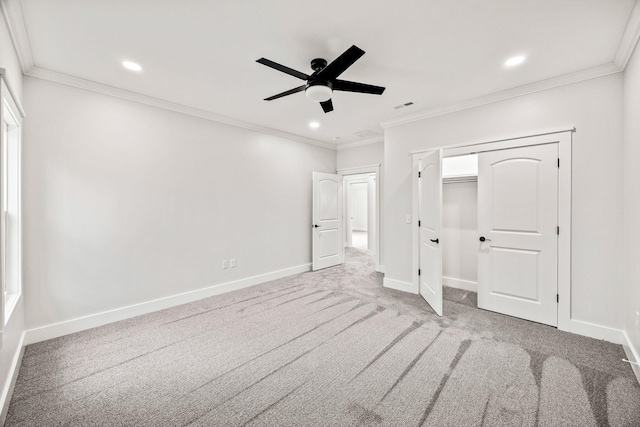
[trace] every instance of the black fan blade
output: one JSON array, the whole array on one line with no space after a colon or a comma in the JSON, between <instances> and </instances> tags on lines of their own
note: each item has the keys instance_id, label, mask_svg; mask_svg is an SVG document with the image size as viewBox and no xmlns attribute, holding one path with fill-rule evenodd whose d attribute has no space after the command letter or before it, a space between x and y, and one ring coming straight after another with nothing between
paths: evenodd
<instances>
[{"instance_id":1,"label":"black fan blade","mask_svg":"<svg viewBox=\"0 0 640 427\"><path fill-rule=\"evenodd\" d=\"M265 101L269 101L280 98L285 96L304 91L307 85L303 85L287 91L286 91L270 97L264 99Z\"/></svg>"},{"instance_id":2,"label":"black fan blade","mask_svg":"<svg viewBox=\"0 0 640 427\"><path fill-rule=\"evenodd\" d=\"M308 75L298 71L264 58L261 58L255 61L257 62L282 72L298 78L302 80L306 80L310 77Z\"/></svg>"},{"instance_id":3,"label":"black fan blade","mask_svg":"<svg viewBox=\"0 0 640 427\"><path fill-rule=\"evenodd\" d=\"M316 78L330 81L337 78L341 74L363 55L365 52L361 49L354 45L353 45L337 58L318 73Z\"/></svg>"},{"instance_id":4,"label":"black fan blade","mask_svg":"<svg viewBox=\"0 0 640 427\"><path fill-rule=\"evenodd\" d=\"M332 100L330 99L326 101L320 103L322 107L324 112L327 113L333 111L333 107Z\"/></svg>"},{"instance_id":5,"label":"black fan blade","mask_svg":"<svg viewBox=\"0 0 640 427\"><path fill-rule=\"evenodd\" d=\"M332 85L334 91L342 91L363 93L381 95L384 91L386 87L383 87L348 81L340 80L335 80Z\"/></svg>"}]
</instances>

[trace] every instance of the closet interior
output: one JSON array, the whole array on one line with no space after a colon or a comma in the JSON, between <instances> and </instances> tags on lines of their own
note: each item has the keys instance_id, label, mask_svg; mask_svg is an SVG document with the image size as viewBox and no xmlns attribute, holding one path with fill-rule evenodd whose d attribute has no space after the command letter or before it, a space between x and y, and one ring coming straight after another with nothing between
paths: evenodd
<instances>
[{"instance_id":1,"label":"closet interior","mask_svg":"<svg viewBox=\"0 0 640 427\"><path fill-rule=\"evenodd\" d=\"M477 259L478 243L478 158L476 154L451 157L442 158L442 175L443 181L442 204L442 254L443 258L442 277L444 286L462 289L477 292L477 281L478 263Z\"/></svg>"}]
</instances>

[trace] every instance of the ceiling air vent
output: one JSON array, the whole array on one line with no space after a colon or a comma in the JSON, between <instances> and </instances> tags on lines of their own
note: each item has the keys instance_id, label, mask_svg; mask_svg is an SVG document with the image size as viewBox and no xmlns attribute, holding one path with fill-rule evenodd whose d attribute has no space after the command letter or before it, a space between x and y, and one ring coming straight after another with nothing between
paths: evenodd
<instances>
[{"instance_id":1,"label":"ceiling air vent","mask_svg":"<svg viewBox=\"0 0 640 427\"><path fill-rule=\"evenodd\" d=\"M408 103L401 104L394 107L394 109L399 109L404 108L410 106L414 104L413 102L406 102Z\"/></svg>"},{"instance_id":2,"label":"ceiling air vent","mask_svg":"<svg viewBox=\"0 0 640 427\"><path fill-rule=\"evenodd\" d=\"M379 133L371 130L361 130L363 131L356 132L355 135L360 136L358 137L365 138L374 137L380 135Z\"/></svg>"}]
</instances>

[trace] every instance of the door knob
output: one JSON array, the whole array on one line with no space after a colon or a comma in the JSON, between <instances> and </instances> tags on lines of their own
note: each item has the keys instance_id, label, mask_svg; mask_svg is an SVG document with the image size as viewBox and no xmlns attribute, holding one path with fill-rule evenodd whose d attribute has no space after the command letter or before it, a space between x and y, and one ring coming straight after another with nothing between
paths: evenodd
<instances>
[{"instance_id":1,"label":"door knob","mask_svg":"<svg viewBox=\"0 0 640 427\"><path fill-rule=\"evenodd\" d=\"M430 239L430 241L435 243L438 244L439 244L439 238L435 238L437 239Z\"/></svg>"},{"instance_id":2,"label":"door knob","mask_svg":"<svg viewBox=\"0 0 640 427\"><path fill-rule=\"evenodd\" d=\"M491 241L491 239L488 239L483 236L482 236L479 238L480 242Z\"/></svg>"},{"instance_id":3,"label":"door knob","mask_svg":"<svg viewBox=\"0 0 640 427\"><path fill-rule=\"evenodd\" d=\"M314 224L313 228L314 226L314 228L318 228L322 226L320 225Z\"/></svg>"}]
</instances>

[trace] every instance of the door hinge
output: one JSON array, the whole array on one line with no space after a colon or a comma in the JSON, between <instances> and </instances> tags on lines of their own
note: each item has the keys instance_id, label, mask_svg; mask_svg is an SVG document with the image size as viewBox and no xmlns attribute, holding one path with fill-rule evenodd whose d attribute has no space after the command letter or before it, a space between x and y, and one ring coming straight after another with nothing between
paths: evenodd
<instances>
[{"instance_id":1,"label":"door hinge","mask_svg":"<svg viewBox=\"0 0 640 427\"><path fill-rule=\"evenodd\" d=\"M558 157L557 162L558 169L560 166L560 160Z\"/></svg>"},{"instance_id":2,"label":"door hinge","mask_svg":"<svg viewBox=\"0 0 640 427\"><path fill-rule=\"evenodd\" d=\"M421 222L419 219L418 224L419 228L421 226Z\"/></svg>"},{"instance_id":3,"label":"door hinge","mask_svg":"<svg viewBox=\"0 0 640 427\"><path fill-rule=\"evenodd\" d=\"M421 178L421 173L419 170L418 175L418 177Z\"/></svg>"},{"instance_id":4,"label":"door hinge","mask_svg":"<svg viewBox=\"0 0 640 427\"><path fill-rule=\"evenodd\" d=\"M560 233L560 228L561 227L557 226L557 235L561 234Z\"/></svg>"},{"instance_id":5,"label":"door hinge","mask_svg":"<svg viewBox=\"0 0 640 427\"><path fill-rule=\"evenodd\" d=\"M557 294L557 301L559 304L559 294Z\"/></svg>"},{"instance_id":6,"label":"door hinge","mask_svg":"<svg viewBox=\"0 0 640 427\"><path fill-rule=\"evenodd\" d=\"M421 275L421 271L419 268L418 273L419 277Z\"/></svg>"}]
</instances>

